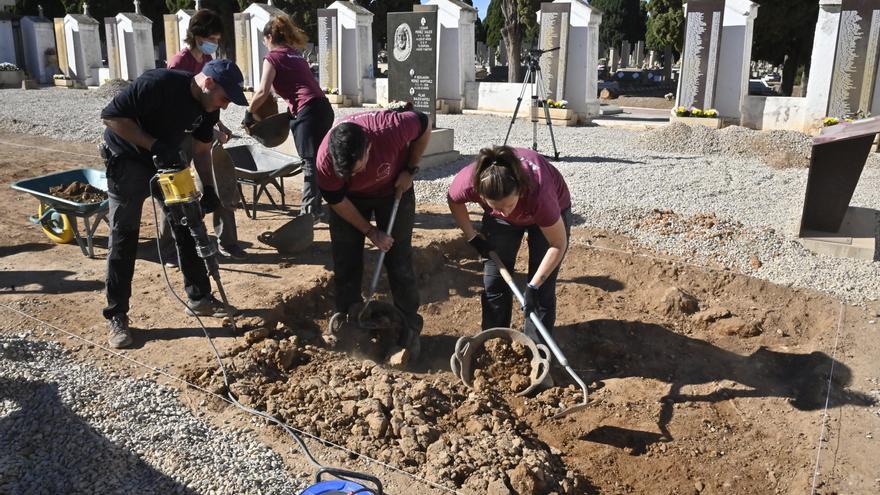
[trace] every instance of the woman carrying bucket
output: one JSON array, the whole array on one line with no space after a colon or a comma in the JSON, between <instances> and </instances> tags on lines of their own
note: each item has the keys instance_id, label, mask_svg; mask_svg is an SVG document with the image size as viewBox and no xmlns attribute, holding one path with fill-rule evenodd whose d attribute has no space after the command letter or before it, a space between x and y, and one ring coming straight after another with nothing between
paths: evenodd
<instances>
[{"instance_id":1,"label":"woman carrying bucket","mask_svg":"<svg viewBox=\"0 0 880 495\"><path fill-rule=\"evenodd\" d=\"M263 63L261 81L242 123L247 129L256 123L253 112L272 96L272 89L287 101L290 113L293 117L290 126L297 152L304 161L304 177L301 213L311 213L316 221L322 216L321 197L316 178L315 160L318 148L333 123L334 115L332 107L321 89L300 49L305 46L307 39L305 34L286 14L272 17L264 29L264 42L270 50Z\"/></svg>"},{"instance_id":2,"label":"woman carrying bucket","mask_svg":"<svg viewBox=\"0 0 880 495\"><path fill-rule=\"evenodd\" d=\"M555 323L556 307L555 285L560 265L566 251L572 217L570 192L560 172L541 155L529 149L498 146L481 150L476 160L456 175L448 191L448 204L455 220L470 244L479 252L484 262L484 292L481 296L482 310L482 329L510 326L512 311L512 294L501 274L501 268L506 267L512 270L524 234L528 233L528 284L525 294L526 333L534 337L539 335L528 315L534 311L549 332ZM479 203L484 209L480 233L476 231L469 218L466 203ZM504 266L500 268L489 254L494 251Z\"/></svg>"}]
</instances>

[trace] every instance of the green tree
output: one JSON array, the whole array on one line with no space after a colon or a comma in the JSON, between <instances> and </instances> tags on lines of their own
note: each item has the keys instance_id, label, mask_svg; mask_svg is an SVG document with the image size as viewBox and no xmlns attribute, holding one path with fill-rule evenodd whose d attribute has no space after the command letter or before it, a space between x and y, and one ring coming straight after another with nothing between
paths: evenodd
<instances>
[{"instance_id":1,"label":"green tree","mask_svg":"<svg viewBox=\"0 0 880 495\"><path fill-rule=\"evenodd\" d=\"M786 95L791 95L797 73L802 69L808 72L813 40L818 14L818 2L803 0L754 0L760 5L753 33L753 46L752 59L768 61L773 64L783 64L781 92Z\"/></svg>"},{"instance_id":2,"label":"green tree","mask_svg":"<svg viewBox=\"0 0 880 495\"><path fill-rule=\"evenodd\" d=\"M636 42L645 38L646 28L646 21L640 0L592 0L589 5L603 12L599 36L600 43L605 47L619 49L623 41Z\"/></svg>"},{"instance_id":3,"label":"green tree","mask_svg":"<svg viewBox=\"0 0 880 495\"><path fill-rule=\"evenodd\" d=\"M175 13L183 9L193 9L195 5L195 0L165 0L166 8L169 14Z\"/></svg>"},{"instance_id":4,"label":"green tree","mask_svg":"<svg viewBox=\"0 0 880 495\"><path fill-rule=\"evenodd\" d=\"M503 25L504 21L503 15L501 11L501 0L491 0L487 9L487 13L483 24L485 29L486 37L485 37L487 45L494 48L498 48L502 42L501 29Z\"/></svg>"},{"instance_id":5,"label":"green tree","mask_svg":"<svg viewBox=\"0 0 880 495\"><path fill-rule=\"evenodd\" d=\"M680 53L682 49L683 38L684 18L682 0L650 0L647 4L647 23L646 46L651 49L661 50L668 46Z\"/></svg>"}]
</instances>

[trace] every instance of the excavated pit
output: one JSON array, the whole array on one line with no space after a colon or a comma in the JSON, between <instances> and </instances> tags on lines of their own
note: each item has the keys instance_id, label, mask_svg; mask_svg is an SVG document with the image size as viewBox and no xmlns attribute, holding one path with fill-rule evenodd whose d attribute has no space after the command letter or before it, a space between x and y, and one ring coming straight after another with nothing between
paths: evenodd
<instances>
[{"instance_id":1,"label":"excavated pit","mask_svg":"<svg viewBox=\"0 0 880 495\"><path fill-rule=\"evenodd\" d=\"M397 370L365 358L328 348L324 334L333 311L332 280L322 279L314 288L285 297L246 337L245 343L227 353L233 390L244 403L266 411L310 433L464 493L548 493L649 492L661 484L669 493L693 492L695 478L721 490L727 483L740 493L767 492L767 469L753 459L772 459L776 487L796 486L810 474L800 461L814 446L806 439L814 433L812 414L822 408L830 357L823 352L837 313L837 301L815 293L782 287L733 273L702 270L620 253L599 252L574 243L569 252L558 284L557 325L553 335L598 402L594 407L556 420L552 415L580 401L580 391L560 369L551 370L556 386L531 397L516 397L519 376L528 376L528 355L506 343L492 342L478 359L485 366L477 375L486 386L464 387L447 368L456 338L479 331L481 267L464 242L433 243L416 249L415 261L425 321L421 359L407 370ZM845 389L851 381L847 367L837 362L830 406L870 403L869 398ZM197 383L219 391L223 388L218 369L208 366L190 373ZM379 300L391 301L386 286L380 285ZM517 315L511 327L521 327L522 317ZM524 266L523 249L517 266Z\"/></svg>"}]
</instances>

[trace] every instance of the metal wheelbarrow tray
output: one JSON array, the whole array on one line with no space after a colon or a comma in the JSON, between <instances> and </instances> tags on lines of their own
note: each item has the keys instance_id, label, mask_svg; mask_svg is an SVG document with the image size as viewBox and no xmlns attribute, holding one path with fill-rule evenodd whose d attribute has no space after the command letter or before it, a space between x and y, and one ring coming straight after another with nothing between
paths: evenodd
<instances>
[{"instance_id":1,"label":"metal wheelbarrow tray","mask_svg":"<svg viewBox=\"0 0 880 495\"><path fill-rule=\"evenodd\" d=\"M294 176L302 172L303 161L299 158L255 145L238 145L225 148L229 155L236 170L236 178L238 183L241 200L246 213L250 218L255 219L257 203L264 192L275 208L280 208L266 187L271 185L280 192L281 202L281 208L285 207L285 196L283 184L283 178ZM252 198L250 211L243 192L243 186L252 186Z\"/></svg>"},{"instance_id":2,"label":"metal wheelbarrow tray","mask_svg":"<svg viewBox=\"0 0 880 495\"><path fill-rule=\"evenodd\" d=\"M77 181L85 183L107 192L106 171L88 168L77 169L54 173L15 182L11 185L13 189L31 194L40 201L40 215L29 217L34 224L41 224L48 234L53 227L49 223L59 215L67 215L75 238L84 255L94 259L93 240L94 234L101 221L106 219L109 212L109 199L94 203L80 203L54 196L49 193L50 188L71 183ZM85 228L85 239L79 232L77 218L82 218Z\"/></svg>"}]
</instances>

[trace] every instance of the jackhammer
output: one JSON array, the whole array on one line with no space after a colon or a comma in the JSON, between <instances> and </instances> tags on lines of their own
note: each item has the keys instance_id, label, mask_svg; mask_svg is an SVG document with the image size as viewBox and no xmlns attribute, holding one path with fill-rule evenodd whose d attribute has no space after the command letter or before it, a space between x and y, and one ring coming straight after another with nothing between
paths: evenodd
<instances>
[{"instance_id":1,"label":"jackhammer","mask_svg":"<svg viewBox=\"0 0 880 495\"><path fill-rule=\"evenodd\" d=\"M152 180L159 186L163 208L171 224L186 227L194 241L197 255L203 259L209 275L214 281L226 311L227 315L223 324L230 325L235 332L235 325L233 311L229 304L220 278L216 244L209 238L203 218L204 214L200 202L201 194L196 187L193 177L182 156L179 161L172 163L162 162L157 155L153 160L158 172ZM151 190L156 190L151 183Z\"/></svg>"}]
</instances>

